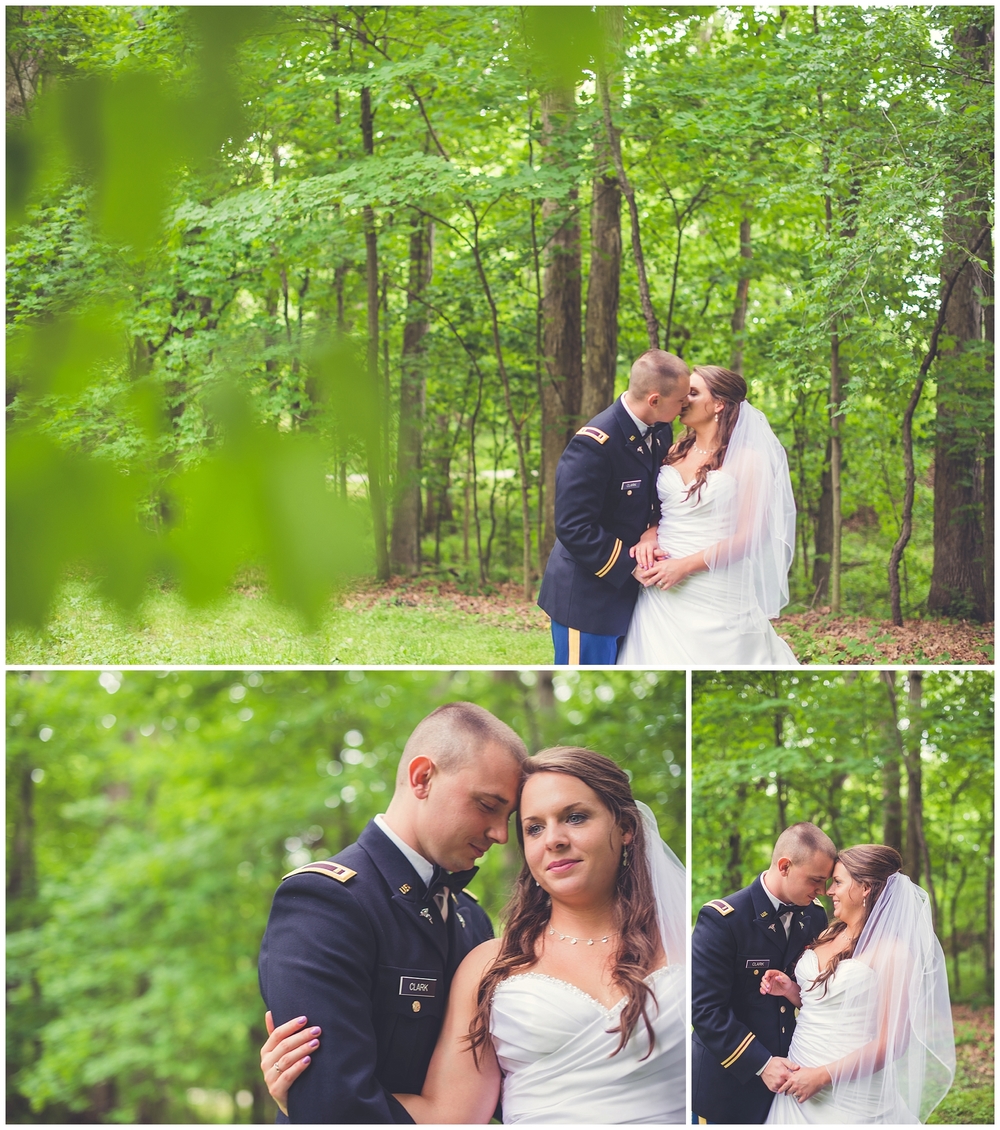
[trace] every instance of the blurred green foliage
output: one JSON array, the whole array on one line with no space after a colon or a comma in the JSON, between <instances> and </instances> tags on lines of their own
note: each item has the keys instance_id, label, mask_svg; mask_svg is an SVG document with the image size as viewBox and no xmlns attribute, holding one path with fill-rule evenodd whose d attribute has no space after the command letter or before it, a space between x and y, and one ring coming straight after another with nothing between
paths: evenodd
<instances>
[{"instance_id":1,"label":"blurred green foliage","mask_svg":"<svg viewBox=\"0 0 1000 1130\"><path fill-rule=\"evenodd\" d=\"M532 752L554 743L582 744L611 756L631 774L635 795L651 804L667 842L684 857L684 674L610 672L354 671L49 672L9 674L7 689L7 1010L8 1122L107 1122L273 1121L273 1110L259 1076L258 1049L265 1037L255 964L272 894L284 871L341 850L389 800L398 757L413 726L437 704L462 699L480 703L516 728ZM519 864L514 842L489 851L472 886L495 923Z\"/></svg>"},{"instance_id":2,"label":"blurred green foliage","mask_svg":"<svg viewBox=\"0 0 1000 1130\"><path fill-rule=\"evenodd\" d=\"M693 674L692 819L693 836L692 907L737 890L767 868L775 839L782 828L805 819L820 825L839 847L884 841L888 766L899 763L892 710L882 674L848 671L815 673ZM993 999L994 747L994 677L992 671L925 671L920 715L923 821L936 903L936 928L946 954L953 999L984 1003ZM896 691L901 732L910 727L906 682L901 675ZM907 837L906 769L901 772L903 843Z\"/></svg>"}]
</instances>

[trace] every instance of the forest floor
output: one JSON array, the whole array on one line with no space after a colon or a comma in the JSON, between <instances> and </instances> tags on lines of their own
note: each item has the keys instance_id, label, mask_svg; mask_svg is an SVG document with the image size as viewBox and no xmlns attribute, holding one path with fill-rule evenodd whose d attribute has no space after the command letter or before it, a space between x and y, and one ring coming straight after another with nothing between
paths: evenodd
<instances>
[{"instance_id":1,"label":"forest floor","mask_svg":"<svg viewBox=\"0 0 1000 1130\"><path fill-rule=\"evenodd\" d=\"M975 1009L967 1005L952 1005L955 1034L957 1065L954 1084L939 1107L931 1115L927 1122L934 1124L973 1124L992 1125L994 1121L994 1010L992 1006Z\"/></svg>"},{"instance_id":2,"label":"forest floor","mask_svg":"<svg viewBox=\"0 0 1000 1130\"><path fill-rule=\"evenodd\" d=\"M63 586L47 625L38 633L16 628L7 634L7 663L15 665L49 664L416 665L465 665L550 664L552 657L548 618L535 604L524 601L518 583L500 584L487 593L471 593L452 580L395 578L389 584L361 581L335 601L317 629L310 632L296 614L271 599L265 585L249 573L224 599L204 609L190 609L170 585L154 586L135 614L125 615L100 597L93 583L77 576ZM993 662L993 626L960 621L910 620L898 629L888 621L843 615L835 618L822 610L783 617L775 626L802 663L932 663L987 664Z\"/></svg>"}]
</instances>

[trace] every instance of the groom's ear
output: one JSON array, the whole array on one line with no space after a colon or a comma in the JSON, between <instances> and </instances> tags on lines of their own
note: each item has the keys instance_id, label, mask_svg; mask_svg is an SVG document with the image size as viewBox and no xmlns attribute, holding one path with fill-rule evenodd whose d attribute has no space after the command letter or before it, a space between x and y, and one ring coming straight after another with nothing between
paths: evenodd
<instances>
[{"instance_id":1,"label":"groom's ear","mask_svg":"<svg viewBox=\"0 0 1000 1130\"><path fill-rule=\"evenodd\" d=\"M414 795L419 799L425 799L429 793L430 781L433 775L435 768L433 761L425 755L418 755L411 760L407 769L407 776L410 787Z\"/></svg>"}]
</instances>

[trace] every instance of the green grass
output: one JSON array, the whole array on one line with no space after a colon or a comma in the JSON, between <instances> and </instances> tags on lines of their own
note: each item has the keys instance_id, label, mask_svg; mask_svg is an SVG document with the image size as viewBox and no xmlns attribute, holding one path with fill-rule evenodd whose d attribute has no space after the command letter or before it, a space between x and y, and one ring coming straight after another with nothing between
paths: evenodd
<instances>
[{"instance_id":1,"label":"green grass","mask_svg":"<svg viewBox=\"0 0 1000 1130\"><path fill-rule=\"evenodd\" d=\"M953 1007L956 1050L956 1073L953 1085L941 1104L934 1110L928 1120L929 1124L969 1124L994 1125L993 1007L980 1008L958 1005Z\"/></svg>"},{"instance_id":2,"label":"green grass","mask_svg":"<svg viewBox=\"0 0 1000 1130\"><path fill-rule=\"evenodd\" d=\"M441 664L544 664L552 662L551 638L545 629L526 630L516 618L499 609L487 625L481 617L452 608L381 604L361 610L352 610L333 604L317 630L310 633L297 615L263 595L235 593L204 610L191 610L174 591L154 589L131 618L98 597L91 583L73 579L65 585L44 631L11 630L7 637L7 663L15 665L62 664L132 665L137 664L299 665L306 664L388 665Z\"/></svg>"}]
</instances>

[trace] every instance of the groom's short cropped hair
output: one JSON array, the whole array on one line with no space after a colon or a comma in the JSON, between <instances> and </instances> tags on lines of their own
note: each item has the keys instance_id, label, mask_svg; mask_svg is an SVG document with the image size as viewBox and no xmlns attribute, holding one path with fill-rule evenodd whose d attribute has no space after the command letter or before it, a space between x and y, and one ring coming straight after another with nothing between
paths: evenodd
<instances>
[{"instance_id":1,"label":"groom's short cropped hair","mask_svg":"<svg viewBox=\"0 0 1000 1130\"><path fill-rule=\"evenodd\" d=\"M690 370L686 363L676 355L660 349L649 349L639 356L633 363L630 371L629 392L635 399L643 400L654 392L664 395L669 394L680 379L690 376Z\"/></svg>"},{"instance_id":2,"label":"groom's short cropped hair","mask_svg":"<svg viewBox=\"0 0 1000 1130\"><path fill-rule=\"evenodd\" d=\"M409 764L415 756L431 757L440 772L447 773L455 771L467 760L486 747L499 747L506 750L520 766L528 756L524 742L511 728L487 710L475 704L466 702L452 702L437 708L417 725L407 741L397 770L396 787L405 783Z\"/></svg>"},{"instance_id":3,"label":"groom's short cropped hair","mask_svg":"<svg viewBox=\"0 0 1000 1130\"><path fill-rule=\"evenodd\" d=\"M796 865L807 864L816 853L821 853L835 861L837 857L837 850L831 838L814 824L809 822L801 822L789 826L779 835L772 853L771 866L776 865L779 859L786 858Z\"/></svg>"}]
</instances>

